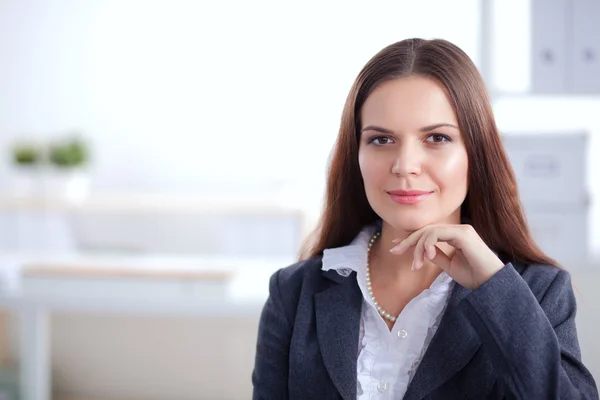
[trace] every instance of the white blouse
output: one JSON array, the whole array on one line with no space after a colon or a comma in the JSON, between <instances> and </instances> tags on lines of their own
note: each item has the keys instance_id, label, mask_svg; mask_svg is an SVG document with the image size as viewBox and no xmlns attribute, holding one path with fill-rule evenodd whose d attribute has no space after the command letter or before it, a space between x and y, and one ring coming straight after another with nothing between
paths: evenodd
<instances>
[{"instance_id":1,"label":"white blouse","mask_svg":"<svg viewBox=\"0 0 600 400\"><path fill-rule=\"evenodd\" d=\"M366 268L368 243L376 229L374 225L363 229L350 245L332 249L326 249L323 254L322 270L336 270L340 275L347 276L353 271L357 272L357 281L363 296L357 366L357 396L358 400L371 399L400 399L404 397L408 386L436 330L448 300L453 280L444 272L438 276L431 286L408 303L398 317L391 331L377 311L368 293L366 282Z\"/></svg>"}]
</instances>

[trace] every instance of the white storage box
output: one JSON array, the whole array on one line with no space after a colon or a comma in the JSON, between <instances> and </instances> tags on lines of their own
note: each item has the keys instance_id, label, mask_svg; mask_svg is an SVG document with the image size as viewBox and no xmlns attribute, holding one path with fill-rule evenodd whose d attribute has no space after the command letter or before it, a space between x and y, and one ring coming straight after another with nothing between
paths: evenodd
<instances>
[{"instance_id":1,"label":"white storage box","mask_svg":"<svg viewBox=\"0 0 600 400\"><path fill-rule=\"evenodd\" d=\"M502 140L516 175L521 201L525 204L588 205L588 189L586 184L587 136L586 132L574 132L572 133L522 134L514 133L503 135Z\"/></svg>"},{"instance_id":2,"label":"white storage box","mask_svg":"<svg viewBox=\"0 0 600 400\"><path fill-rule=\"evenodd\" d=\"M548 255L568 269L582 268L589 261L588 226L589 213L585 207L566 206L553 208L549 207L538 206L536 207L525 207L525 212L533 238L541 249Z\"/></svg>"}]
</instances>

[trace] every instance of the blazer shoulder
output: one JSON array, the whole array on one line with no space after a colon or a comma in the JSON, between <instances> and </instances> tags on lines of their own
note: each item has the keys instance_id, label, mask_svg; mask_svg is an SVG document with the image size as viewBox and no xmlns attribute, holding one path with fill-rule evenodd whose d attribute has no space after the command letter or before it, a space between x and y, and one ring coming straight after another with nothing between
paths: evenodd
<instances>
[{"instance_id":1,"label":"blazer shoulder","mask_svg":"<svg viewBox=\"0 0 600 400\"><path fill-rule=\"evenodd\" d=\"M278 296L287 308L298 304L299 300L307 281L313 281L315 277L321 274L321 257L315 257L300 261L285 267L278 270L271 276L270 283L270 293L277 292Z\"/></svg>"},{"instance_id":2,"label":"blazer shoulder","mask_svg":"<svg viewBox=\"0 0 600 400\"><path fill-rule=\"evenodd\" d=\"M275 273L278 277L279 285L282 290L291 289L300 285L309 276L317 274L321 271L322 261L322 257L318 256L297 262L279 270Z\"/></svg>"}]
</instances>

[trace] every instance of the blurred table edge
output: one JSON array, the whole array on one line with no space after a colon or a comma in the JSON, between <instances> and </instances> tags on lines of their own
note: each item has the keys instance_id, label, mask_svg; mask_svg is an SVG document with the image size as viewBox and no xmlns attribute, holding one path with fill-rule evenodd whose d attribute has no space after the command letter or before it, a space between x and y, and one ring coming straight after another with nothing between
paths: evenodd
<instances>
[{"instance_id":1,"label":"blurred table edge","mask_svg":"<svg viewBox=\"0 0 600 400\"><path fill-rule=\"evenodd\" d=\"M258 257L252 259L234 258L172 257L148 254L138 256L56 255L17 255L0 256L0 269L11 272L9 279L17 279L14 289L8 292L6 283L0 290L0 307L17 313L19 317L20 381L23 398L30 400L51 400L51 359L49 337L52 312L79 311L98 313L128 313L158 315L184 315L194 317L206 316L227 318L236 317L246 317L257 318L268 295L268 278L277 270L293 263L291 259L270 259Z\"/></svg>"}]
</instances>

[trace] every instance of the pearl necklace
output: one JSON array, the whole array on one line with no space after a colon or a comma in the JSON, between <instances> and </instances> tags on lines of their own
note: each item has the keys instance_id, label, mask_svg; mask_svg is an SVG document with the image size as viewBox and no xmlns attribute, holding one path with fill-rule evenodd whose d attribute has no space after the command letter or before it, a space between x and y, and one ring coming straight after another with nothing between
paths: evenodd
<instances>
[{"instance_id":1,"label":"pearl necklace","mask_svg":"<svg viewBox=\"0 0 600 400\"><path fill-rule=\"evenodd\" d=\"M367 287L372 301L380 315L386 319L392 322L396 321L397 317L389 313L382 308L377 301L374 295L371 283L370 274L370 252L372 247L374 243L380 235L380 232L377 231L371 238L368 245L367 254L366 273L366 277Z\"/></svg>"}]
</instances>

